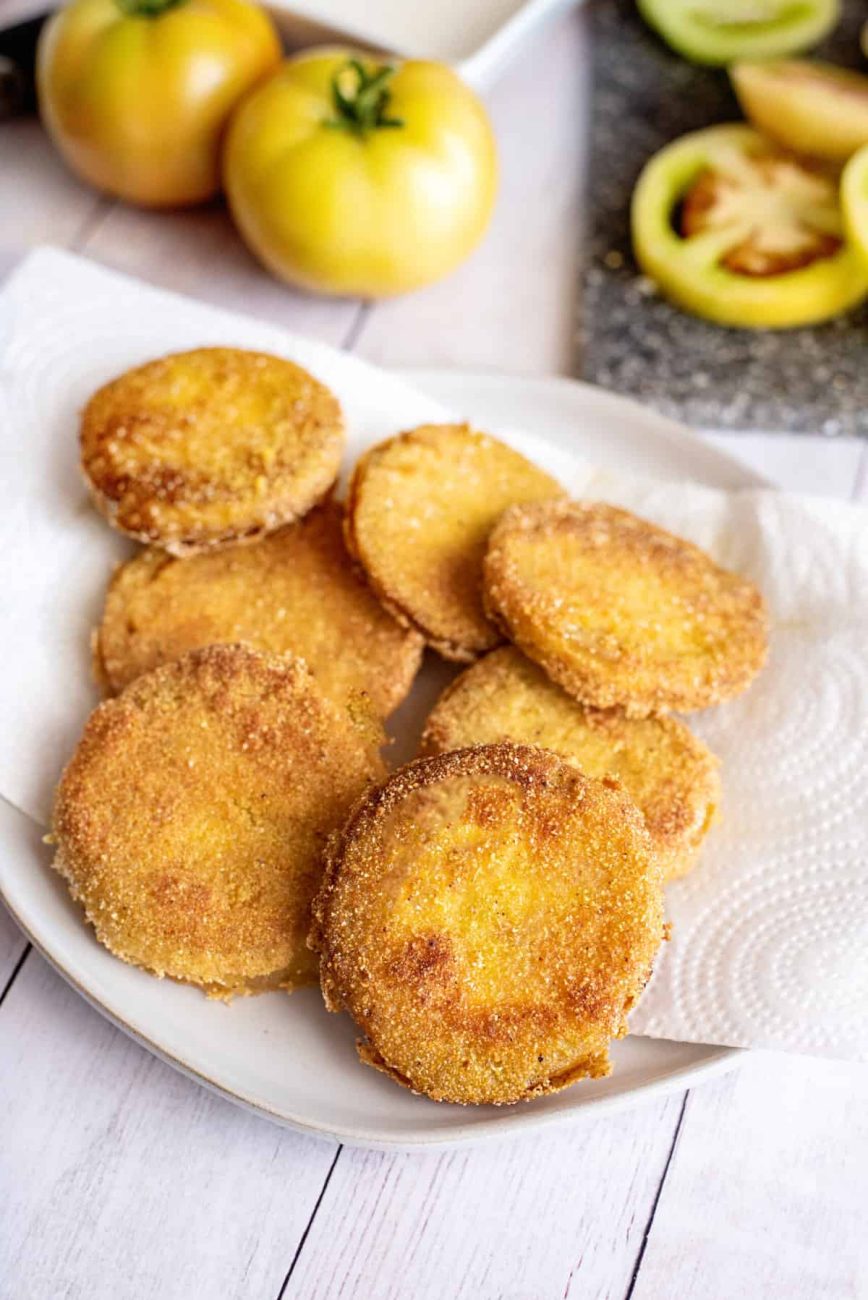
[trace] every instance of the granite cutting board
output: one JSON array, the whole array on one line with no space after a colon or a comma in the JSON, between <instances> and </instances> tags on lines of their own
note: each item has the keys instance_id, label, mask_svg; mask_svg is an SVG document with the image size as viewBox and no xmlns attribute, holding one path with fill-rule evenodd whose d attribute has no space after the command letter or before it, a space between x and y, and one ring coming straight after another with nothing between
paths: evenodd
<instances>
[{"instance_id":1,"label":"granite cutting board","mask_svg":"<svg viewBox=\"0 0 868 1300\"><path fill-rule=\"evenodd\" d=\"M664 144L689 131L741 116L724 71L694 67L670 51L643 23L632 0L592 0L590 7L594 68L587 239L580 330L580 365L583 378L624 395L631 395L694 426L868 436L868 307L825 325L792 331L760 332L725 329L701 321L668 305L638 273L629 246L629 202L634 183L645 161ZM844 18L833 36L814 52L819 58L868 70L859 48L859 31L868 14L864 0L846 0Z\"/></svg>"}]
</instances>

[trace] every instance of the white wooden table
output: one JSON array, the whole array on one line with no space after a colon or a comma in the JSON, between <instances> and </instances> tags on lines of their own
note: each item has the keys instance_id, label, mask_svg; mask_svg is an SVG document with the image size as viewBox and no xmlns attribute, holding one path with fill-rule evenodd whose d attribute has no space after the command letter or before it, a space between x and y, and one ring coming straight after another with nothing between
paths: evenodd
<instances>
[{"instance_id":1,"label":"white wooden table","mask_svg":"<svg viewBox=\"0 0 868 1300\"><path fill-rule=\"evenodd\" d=\"M687 1300L868 1297L868 1069L804 1058L751 1054L737 1071L694 1090L545 1136L455 1153L400 1155L356 1151L298 1136L240 1111L173 1072L104 1021L55 975L0 909L0 1300L205 1300L241 1297L376 1300L556 1300ZM252 312L383 363L568 373L572 362L579 240L586 62L581 19L573 14L538 37L489 97L502 151L502 198L487 242L464 268L442 285L390 304L330 303L292 294L265 276L245 252L220 209L162 217L119 208L79 186L60 168L35 121L0 127L0 274L32 244L50 241L177 290ZM732 435L721 443L785 486L868 500L868 444Z\"/></svg>"}]
</instances>

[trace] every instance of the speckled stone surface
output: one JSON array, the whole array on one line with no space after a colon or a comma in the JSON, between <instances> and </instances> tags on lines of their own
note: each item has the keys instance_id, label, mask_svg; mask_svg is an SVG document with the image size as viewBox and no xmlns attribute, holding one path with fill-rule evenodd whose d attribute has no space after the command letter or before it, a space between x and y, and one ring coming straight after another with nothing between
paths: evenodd
<instances>
[{"instance_id":1,"label":"speckled stone surface","mask_svg":"<svg viewBox=\"0 0 868 1300\"><path fill-rule=\"evenodd\" d=\"M675 55L644 26L632 0L592 0L590 9L594 46L594 92L584 293L579 336L581 373L585 379L642 401L696 426L868 436L868 308L816 328L779 332L729 330L700 321L668 305L638 273L630 251L628 202L643 163L667 142L688 131L741 116L723 71L693 67ZM858 35L866 14L864 0L847 0L843 22L816 54L832 62L868 69L860 53Z\"/></svg>"}]
</instances>

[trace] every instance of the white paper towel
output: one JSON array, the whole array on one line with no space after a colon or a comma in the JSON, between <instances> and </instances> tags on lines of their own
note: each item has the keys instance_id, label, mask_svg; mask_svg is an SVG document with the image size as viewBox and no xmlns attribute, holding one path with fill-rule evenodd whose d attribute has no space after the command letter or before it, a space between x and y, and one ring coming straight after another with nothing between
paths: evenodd
<instances>
[{"instance_id":1,"label":"white paper towel","mask_svg":"<svg viewBox=\"0 0 868 1300\"><path fill-rule=\"evenodd\" d=\"M723 563L755 578L772 610L772 653L768 668L743 698L694 718L693 724L723 760L724 819L712 832L696 872L667 891L675 933L632 1020L632 1030L658 1037L868 1058L868 511L769 491L728 493L603 474L549 443L526 436L508 435L576 493L614 500L701 544ZM128 548L91 509L78 469L77 413L94 388L126 367L174 349L216 343L261 348L297 359L335 389L348 415L348 462L371 440L448 413L403 383L343 354L255 321L155 290L53 250L40 250L23 263L0 294L0 591L4 595L0 639L0 794L35 817L46 819L53 785L96 695L89 674L88 634L99 614L107 574Z\"/></svg>"},{"instance_id":2,"label":"white paper towel","mask_svg":"<svg viewBox=\"0 0 868 1300\"><path fill-rule=\"evenodd\" d=\"M768 491L724 493L702 488L619 481L596 475L590 490L699 543L724 564L752 578L763 591L771 614L771 645L768 666L743 697L691 717L690 724L722 759L723 818L709 835L696 871L666 889L673 936L631 1021L632 1032L680 1040L789 1050L868 1060L868 511L855 505Z\"/></svg>"}]
</instances>

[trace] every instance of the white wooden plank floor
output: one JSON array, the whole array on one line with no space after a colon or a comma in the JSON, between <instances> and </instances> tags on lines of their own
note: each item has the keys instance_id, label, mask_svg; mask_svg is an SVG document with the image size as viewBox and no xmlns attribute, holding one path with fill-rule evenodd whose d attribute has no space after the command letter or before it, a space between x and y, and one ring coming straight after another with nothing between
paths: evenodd
<instances>
[{"instance_id":1,"label":"white wooden plank floor","mask_svg":"<svg viewBox=\"0 0 868 1300\"><path fill-rule=\"evenodd\" d=\"M466 1300L682 1300L805 1300L868 1297L868 1241L864 1221L868 1176L868 1074L863 1067L753 1054L734 1075L567 1131L471 1151L410 1156L354 1151L278 1129L229 1105L176 1074L105 1022L55 975L0 911L0 1300L197 1300L201 1298ZM501 145L502 194L490 236L475 256L452 279L410 298L370 308L354 301L325 302L289 292L264 275L244 250L219 207L171 217L139 214L99 200L64 173L33 121L0 128L0 274L34 243L53 241L160 284L259 315L387 364L448 365L539 373L570 371L581 211L582 124L587 81L581 18L572 15L538 37L489 98ZM868 445L746 435L715 440L786 487L868 501Z\"/></svg>"}]
</instances>

